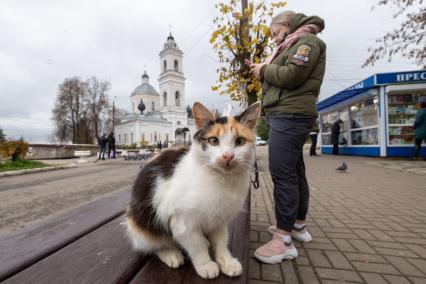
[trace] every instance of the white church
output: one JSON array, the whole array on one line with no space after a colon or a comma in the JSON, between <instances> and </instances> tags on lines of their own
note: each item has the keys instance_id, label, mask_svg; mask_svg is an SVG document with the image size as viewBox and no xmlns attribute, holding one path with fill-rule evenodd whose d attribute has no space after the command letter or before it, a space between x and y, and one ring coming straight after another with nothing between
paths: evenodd
<instances>
[{"instance_id":1,"label":"white church","mask_svg":"<svg viewBox=\"0 0 426 284\"><path fill-rule=\"evenodd\" d=\"M161 73L158 78L159 84L159 93L149 82L149 77L145 70L142 76L142 84L136 87L130 95L130 113L123 118L120 123L115 124L114 132L118 145L126 145L137 144L137 146L144 144L151 144L157 145L160 140L163 145L166 142L170 145L174 143L186 143L190 142L195 132L195 125L194 120L188 117L188 113L186 109L185 90L185 79L183 71L183 53L178 47L172 35L170 34L160 54Z\"/></svg>"}]
</instances>

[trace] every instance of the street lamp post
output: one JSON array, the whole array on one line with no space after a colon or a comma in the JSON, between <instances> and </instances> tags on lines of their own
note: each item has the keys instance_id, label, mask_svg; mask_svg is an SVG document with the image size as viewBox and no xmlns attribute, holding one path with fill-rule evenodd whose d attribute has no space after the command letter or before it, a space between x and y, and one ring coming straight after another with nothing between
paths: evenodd
<instances>
[{"instance_id":1,"label":"street lamp post","mask_svg":"<svg viewBox=\"0 0 426 284\"><path fill-rule=\"evenodd\" d=\"M113 100L112 109L112 132L115 132L115 100L117 97L118 96L114 96Z\"/></svg>"}]
</instances>

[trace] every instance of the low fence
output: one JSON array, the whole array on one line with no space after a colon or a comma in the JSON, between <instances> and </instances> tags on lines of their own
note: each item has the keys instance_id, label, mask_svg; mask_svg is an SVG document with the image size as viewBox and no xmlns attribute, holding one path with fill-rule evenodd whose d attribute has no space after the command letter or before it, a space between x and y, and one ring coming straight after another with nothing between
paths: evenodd
<instances>
[{"instance_id":1,"label":"low fence","mask_svg":"<svg viewBox=\"0 0 426 284\"><path fill-rule=\"evenodd\" d=\"M98 145L86 144L63 144L65 145L57 144L29 144L28 152L26 158L31 160L50 159L59 159L74 158L74 151L85 150L85 151L89 150L91 153L91 155L96 155L99 149Z\"/></svg>"}]
</instances>

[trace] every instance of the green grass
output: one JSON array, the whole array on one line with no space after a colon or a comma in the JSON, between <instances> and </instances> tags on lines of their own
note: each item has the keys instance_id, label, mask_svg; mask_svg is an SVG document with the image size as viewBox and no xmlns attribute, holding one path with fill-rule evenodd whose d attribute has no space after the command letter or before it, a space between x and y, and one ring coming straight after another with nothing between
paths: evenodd
<instances>
[{"instance_id":1,"label":"green grass","mask_svg":"<svg viewBox=\"0 0 426 284\"><path fill-rule=\"evenodd\" d=\"M35 161L25 160L21 160L23 161L18 161L14 162L10 161L4 161L0 162L0 172L2 172L18 170L28 169L45 167L50 166L41 162Z\"/></svg>"}]
</instances>

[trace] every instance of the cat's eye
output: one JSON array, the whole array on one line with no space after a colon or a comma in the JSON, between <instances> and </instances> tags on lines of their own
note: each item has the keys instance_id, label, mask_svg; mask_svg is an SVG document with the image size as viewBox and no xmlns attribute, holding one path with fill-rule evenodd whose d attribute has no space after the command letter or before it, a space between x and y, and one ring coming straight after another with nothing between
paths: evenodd
<instances>
[{"instance_id":1,"label":"cat's eye","mask_svg":"<svg viewBox=\"0 0 426 284\"><path fill-rule=\"evenodd\" d=\"M209 138L208 139L208 143L212 145L213 146L215 146L219 145L219 139L216 137L211 137Z\"/></svg>"},{"instance_id":2,"label":"cat's eye","mask_svg":"<svg viewBox=\"0 0 426 284\"><path fill-rule=\"evenodd\" d=\"M244 139L245 138L239 137L235 140L235 145L238 146L243 146L245 144L246 140Z\"/></svg>"}]
</instances>

